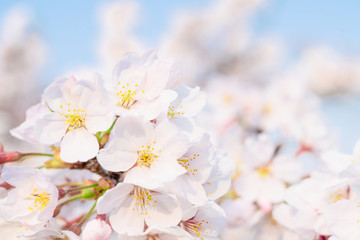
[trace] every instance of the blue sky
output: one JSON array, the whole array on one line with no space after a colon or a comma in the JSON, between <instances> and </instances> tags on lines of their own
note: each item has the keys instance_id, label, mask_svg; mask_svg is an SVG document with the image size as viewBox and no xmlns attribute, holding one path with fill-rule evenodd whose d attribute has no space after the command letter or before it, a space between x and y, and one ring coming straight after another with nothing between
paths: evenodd
<instances>
[{"instance_id":1,"label":"blue sky","mask_svg":"<svg viewBox=\"0 0 360 240\"><path fill-rule=\"evenodd\" d=\"M256 36L271 35L283 40L289 54L296 54L306 46L322 44L331 46L348 55L360 55L360 30L358 24L360 20L360 1L354 0L341 1L329 0L300 0L296 1L278 0L269 0L267 5L253 18L253 26ZM27 6L32 13L35 23L48 45L49 55L47 66L44 73L46 77L52 78L61 74L68 69L72 69L78 66L94 65L96 61L95 45L98 38L97 9L102 3L110 1L90 0L72 0L50 1L36 0L28 1L1 0L0 11L0 18L11 8L18 5ZM214 0L156 0L152 1L140 0L141 8L141 18L136 33L142 40L148 42L152 48L157 48L158 40L167 28L172 15L179 10L202 8Z\"/></svg>"}]
</instances>

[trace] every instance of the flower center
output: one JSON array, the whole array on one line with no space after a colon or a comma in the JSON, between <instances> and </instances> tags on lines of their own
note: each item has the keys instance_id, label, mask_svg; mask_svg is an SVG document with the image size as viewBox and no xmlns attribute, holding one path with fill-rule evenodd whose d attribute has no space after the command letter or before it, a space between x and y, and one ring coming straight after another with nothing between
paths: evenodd
<instances>
[{"instance_id":1,"label":"flower center","mask_svg":"<svg viewBox=\"0 0 360 240\"><path fill-rule=\"evenodd\" d=\"M338 189L337 191L332 194L330 194L330 201L331 199L334 203L342 199L346 198L346 196L344 196L341 190L342 189Z\"/></svg>"},{"instance_id":2,"label":"flower center","mask_svg":"<svg viewBox=\"0 0 360 240\"><path fill-rule=\"evenodd\" d=\"M257 172L260 176L260 177L264 178L268 176L269 174L270 176L270 170L268 166L264 166L259 168L258 167Z\"/></svg>"},{"instance_id":3,"label":"flower center","mask_svg":"<svg viewBox=\"0 0 360 240\"><path fill-rule=\"evenodd\" d=\"M136 100L137 91L135 90L138 90L138 84L134 84L132 88L128 82L126 85L123 85L119 82L118 82L120 90L117 93L118 98L117 105L117 106L129 109ZM141 93L144 93L145 91L146 90L142 90Z\"/></svg>"},{"instance_id":4,"label":"flower center","mask_svg":"<svg viewBox=\"0 0 360 240\"><path fill-rule=\"evenodd\" d=\"M138 157L137 164L140 168L142 166L150 167L153 161L159 156L153 153L154 149L155 148L148 146L150 145L145 146L143 145L141 149L141 150L138 151ZM155 140L154 143L156 143ZM161 153L161 151L158 152Z\"/></svg>"},{"instance_id":5,"label":"flower center","mask_svg":"<svg viewBox=\"0 0 360 240\"><path fill-rule=\"evenodd\" d=\"M78 128L83 127L86 125L85 118L86 115L84 109L79 108L77 109L72 109L70 108L71 102L67 103L68 108L65 112L61 112L60 115L65 117L65 125L68 125L68 129L70 132L70 130ZM60 105L60 109L64 109L63 105Z\"/></svg>"},{"instance_id":6,"label":"flower center","mask_svg":"<svg viewBox=\"0 0 360 240\"><path fill-rule=\"evenodd\" d=\"M193 156L187 157L189 156L184 156L180 159L177 160L179 164L185 168L189 174L195 175L195 173L199 170L195 168L196 169L191 169L191 162L199 156L199 154L193 154Z\"/></svg>"},{"instance_id":7,"label":"flower center","mask_svg":"<svg viewBox=\"0 0 360 240\"><path fill-rule=\"evenodd\" d=\"M211 227L208 222L209 221L202 220L196 221L195 219L191 219L181 223L184 229L194 236L199 237L202 235L200 234L208 234L208 231ZM202 237L201 239L203 239Z\"/></svg>"},{"instance_id":8,"label":"flower center","mask_svg":"<svg viewBox=\"0 0 360 240\"><path fill-rule=\"evenodd\" d=\"M270 104L266 104L263 108L263 114L266 115L270 115L271 114L273 110L271 105Z\"/></svg>"},{"instance_id":9,"label":"flower center","mask_svg":"<svg viewBox=\"0 0 360 240\"><path fill-rule=\"evenodd\" d=\"M146 215L148 214L146 208L149 207L155 207L155 205L157 202L157 200L153 200L152 195L150 191L146 189L138 187L136 187L131 194L134 197L135 201L134 207L132 209L133 211L137 210L137 212L141 215L145 214Z\"/></svg>"},{"instance_id":10,"label":"flower center","mask_svg":"<svg viewBox=\"0 0 360 240\"><path fill-rule=\"evenodd\" d=\"M224 94L223 97L223 102L226 104L230 104L234 102L234 99L232 95L230 94Z\"/></svg>"},{"instance_id":11,"label":"flower center","mask_svg":"<svg viewBox=\"0 0 360 240\"><path fill-rule=\"evenodd\" d=\"M27 208L30 210L33 211L37 210L41 211L49 204L50 200L50 194L45 192L38 193L38 189L34 188L33 193L29 194L31 195L27 197L28 200L32 200L34 205Z\"/></svg>"},{"instance_id":12,"label":"flower center","mask_svg":"<svg viewBox=\"0 0 360 240\"><path fill-rule=\"evenodd\" d=\"M180 116L184 114L184 112L181 112L178 107L177 110L175 106L169 106L167 115L168 115L169 118L173 119L178 116ZM181 108L183 108L182 104L180 107ZM176 101L179 102L179 100Z\"/></svg>"}]
</instances>

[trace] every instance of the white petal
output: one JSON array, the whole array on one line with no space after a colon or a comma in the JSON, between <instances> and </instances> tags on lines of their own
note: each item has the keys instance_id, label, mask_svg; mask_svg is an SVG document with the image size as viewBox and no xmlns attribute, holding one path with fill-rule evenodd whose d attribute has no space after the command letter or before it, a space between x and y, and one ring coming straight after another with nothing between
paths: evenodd
<instances>
[{"instance_id":1,"label":"white petal","mask_svg":"<svg viewBox=\"0 0 360 240\"><path fill-rule=\"evenodd\" d=\"M61 146L60 157L63 161L72 163L79 161L86 161L96 156L99 150L99 144L96 137L84 128L77 128L79 129L74 129L68 132L64 137L62 141Z\"/></svg>"},{"instance_id":2,"label":"white petal","mask_svg":"<svg viewBox=\"0 0 360 240\"><path fill-rule=\"evenodd\" d=\"M271 171L274 175L275 176L284 181L291 183L298 181L304 174L303 168L300 159L295 158L290 156L280 155L276 157L275 157L271 166Z\"/></svg>"},{"instance_id":3,"label":"white petal","mask_svg":"<svg viewBox=\"0 0 360 240\"><path fill-rule=\"evenodd\" d=\"M117 139L109 143L105 148L100 150L99 154L97 156L98 161L102 167L107 170L116 172L121 171L126 171L130 169L136 162L138 157L137 150L138 149L137 145L134 145L132 141L126 141L126 139Z\"/></svg>"},{"instance_id":4,"label":"white petal","mask_svg":"<svg viewBox=\"0 0 360 240\"><path fill-rule=\"evenodd\" d=\"M178 202L173 198L165 194L158 193L152 192L152 199L157 202L152 206L148 206L146 209L148 214L144 216L146 222L149 227L154 226L166 227L175 226L180 222L182 214L180 206Z\"/></svg>"},{"instance_id":5,"label":"white petal","mask_svg":"<svg viewBox=\"0 0 360 240\"><path fill-rule=\"evenodd\" d=\"M96 208L98 213L100 214L104 214L108 213L121 204L121 202L125 200L125 199L134 188L135 187L131 184L122 183L118 183L114 188L107 190L103 196L99 198Z\"/></svg>"},{"instance_id":6,"label":"white petal","mask_svg":"<svg viewBox=\"0 0 360 240\"><path fill-rule=\"evenodd\" d=\"M125 183L129 183L145 188L149 189L153 189L161 187L163 183L154 178L150 175L152 170L147 167L144 166L140 167L139 166L132 168L126 175L124 181Z\"/></svg>"},{"instance_id":7,"label":"white petal","mask_svg":"<svg viewBox=\"0 0 360 240\"><path fill-rule=\"evenodd\" d=\"M150 176L155 179L162 182L167 182L173 180L177 177L185 173L187 173L186 172L185 168L180 165L177 161L169 159L170 158L164 158L161 156L151 165L150 170L151 168Z\"/></svg>"},{"instance_id":8,"label":"white petal","mask_svg":"<svg viewBox=\"0 0 360 240\"><path fill-rule=\"evenodd\" d=\"M112 227L117 233L121 234L136 235L141 234L144 230L144 213L136 211L138 210L136 204L135 206L135 202L134 198L130 196L123 201L118 211L110 216L109 219L110 222ZM142 213L142 215L139 214Z\"/></svg>"},{"instance_id":9,"label":"white petal","mask_svg":"<svg viewBox=\"0 0 360 240\"><path fill-rule=\"evenodd\" d=\"M39 141L44 144L53 144L59 142L61 139L65 134L68 126L65 123L65 119L63 119L60 115L58 116L57 117L55 113L50 113L46 115L43 119L36 123L35 130L35 134L38 135Z\"/></svg>"},{"instance_id":10,"label":"white petal","mask_svg":"<svg viewBox=\"0 0 360 240\"><path fill-rule=\"evenodd\" d=\"M114 120L113 114L111 113L110 113L106 115L90 115L86 117L86 127L90 132L95 134L96 132L101 131L105 131L110 128L111 125Z\"/></svg>"}]
</instances>

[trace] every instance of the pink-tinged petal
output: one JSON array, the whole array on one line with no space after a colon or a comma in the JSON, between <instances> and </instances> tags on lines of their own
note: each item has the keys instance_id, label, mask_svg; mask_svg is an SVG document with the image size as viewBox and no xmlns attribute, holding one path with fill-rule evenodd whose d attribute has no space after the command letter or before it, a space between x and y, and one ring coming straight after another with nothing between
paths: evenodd
<instances>
[{"instance_id":1,"label":"pink-tinged petal","mask_svg":"<svg viewBox=\"0 0 360 240\"><path fill-rule=\"evenodd\" d=\"M351 240L360 239L360 231L359 227L360 221L360 201L354 200L341 200L331 205L325 210L324 217L326 222L331 232L333 233L342 239L347 239Z\"/></svg>"},{"instance_id":2,"label":"pink-tinged petal","mask_svg":"<svg viewBox=\"0 0 360 240\"><path fill-rule=\"evenodd\" d=\"M65 119L61 116L54 113L50 113L46 115L45 115L43 119L36 123L35 130L35 134L38 135L39 141L40 142L44 144L53 144L59 142L61 139L65 134L68 127L65 123Z\"/></svg>"},{"instance_id":3,"label":"pink-tinged petal","mask_svg":"<svg viewBox=\"0 0 360 240\"><path fill-rule=\"evenodd\" d=\"M170 75L170 70L166 64L163 64L161 60L155 60L147 69L146 78L144 86L145 91L145 95L147 99L152 99L158 96L168 83Z\"/></svg>"},{"instance_id":4,"label":"pink-tinged petal","mask_svg":"<svg viewBox=\"0 0 360 240\"><path fill-rule=\"evenodd\" d=\"M153 136L154 134L154 128L151 123L147 121L140 118L128 117L120 117L117 121L115 126L113 130L115 136L120 137L130 136L134 138L144 138L148 136Z\"/></svg>"},{"instance_id":5,"label":"pink-tinged petal","mask_svg":"<svg viewBox=\"0 0 360 240\"><path fill-rule=\"evenodd\" d=\"M107 190L103 196L99 198L96 208L98 213L101 214L106 214L110 212L115 208L121 204L134 188L135 187L131 184L123 183L118 183L114 188Z\"/></svg>"},{"instance_id":6,"label":"pink-tinged petal","mask_svg":"<svg viewBox=\"0 0 360 240\"><path fill-rule=\"evenodd\" d=\"M260 188L258 197L258 201L262 203L264 204L262 205L267 205L267 202L272 203L276 203L281 201L284 199L284 195L286 188L285 183L280 180L270 177L269 177L262 179L262 180L259 186ZM254 188L257 185L253 185Z\"/></svg>"},{"instance_id":7,"label":"pink-tinged petal","mask_svg":"<svg viewBox=\"0 0 360 240\"><path fill-rule=\"evenodd\" d=\"M300 179L304 174L304 172L302 164L299 159L291 156L282 155L278 155L280 156L275 157L271 166L271 171L273 175L282 180L286 182L292 183L300 180Z\"/></svg>"},{"instance_id":8,"label":"pink-tinged petal","mask_svg":"<svg viewBox=\"0 0 360 240\"><path fill-rule=\"evenodd\" d=\"M165 158L172 159L176 160L186 153L188 149L189 145L189 140L187 136L179 132L178 131L177 127L168 120L165 119L156 126L155 131L155 137L156 143L155 148L162 151L161 156Z\"/></svg>"},{"instance_id":9,"label":"pink-tinged petal","mask_svg":"<svg viewBox=\"0 0 360 240\"><path fill-rule=\"evenodd\" d=\"M116 231L118 234L137 235L141 234L144 230L145 223L144 220L144 213L139 210L137 205L135 205L136 201L135 201L133 196L130 196L124 200L121 205L117 212L112 214L109 218L110 223L114 231Z\"/></svg>"},{"instance_id":10,"label":"pink-tinged petal","mask_svg":"<svg viewBox=\"0 0 360 240\"><path fill-rule=\"evenodd\" d=\"M82 232L82 240L105 240L109 239L112 233L112 229L111 228L105 221L98 219L94 219L86 224L86 225Z\"/></svg>"},{"instance_id":11,"label":"pink-tinged petal","mask_svg":"<svg viewBox=\"0 0 360 240\"><path fill-rule=\"evenodd\" d=\"M35 131L35 128L36 122L49 112L49 111L48 107L44 104L39 103L39 104L34 105L27 110L26 113L26 121L24 122L19 126L11 130L10 133L15 137L22 140L34 142L38 142L39 140L37 135Z\"/></svg>"},{"instance_id":12,"label":"pink-tinged petal","mask_svg":"<svg viewBox=\"0 0 360 240\"><path fill-rule=\"evenodd\" d=\"M246 200L251 201L256 201L260 193L260 187L262 183L262 182L259 176L257 176L257 173L245 173L239 177L234 183L234 189L237 194Z\"/></svg>"},{"instance_id":13,"label":"pink-tinged petal","mask_svg":"<svg viewBox=\"0 0 360 240\"><path fill-rule=\"evenodd\" d=\"M199 87L191 88L188 87L183 85L179 87L175 90L178 94L179 103L173 102L176 110L177 108L180 112L184 113L178 116L182 117L180 116L192 117L199 113L203 108L205 106L206 100L206 94L203 92L201 92Z\"/></svg>"},{"instance_id":14,"label":"pink-tinged petal","mask_svg":"<svg viewBox=\"0 0 360 240\"><path fill-rule=\"evenodd\" d=\"M146 207L147 213L145 219L146 223L149 227L154 226L165 227L176 226L180 221L182 216L182 212L179 203L173 198L167 195L160 193L152 192L152 198L155 202L154 205Z\"/></svg>"},{"instance_id":15,"label":"pink-tinged petal","mask_svg":"<svg viewBox=\"0 0 360 240\"><path fill-rule=\"evenodd\" d=\"M314 211L309 211L306 209L302 209L300 210L286 204L281 204L275 206L272 212L272 214L275 220L282 225L292 230L293 230L305 239L314 239L315 235L315 231L314 227L316 223L318 217L318 213Z\"/></svg>"},{"instance_id":16,"label":"pink-tinged petal","mask_svg":"<svg viewBox=\"0 0 360 240\"><path fill-rule=\"evenodd\" d=\"M176 161L160 156L159 158L154 161L150 168L151 168L150 176L154 179L156 179L161 182L167 182L173 180L177 177L185 173L186 173L186 169L183 167Z\"/></svg>"},{"instance_id":17,"label":"pink-tinged petal","mask_svg":"<svg viewBox=\"0 0 360 240\"><path fill-rule=\"evenodd\" d=\"M18 220L22 217L27 217L33 214L35 213L33 212L32 212L28 209L29 205L24 204L24 201L18 196L25 195L27 194L25 193L21 194L23 193L20 192L24 190L16 187L14 190L10 191L7 197L3 199L0 200L0 216L7 221ZM30 196L30 191L29 194Z\"/></svg>"},{"instance_id":18,"label":"pink-tinged petal","mask_svg":"<svg viewBox=\"0 0 360 240\"><path fill-rule=\"evenodd\" d=\"M217 151L214 155L212 161L214 161L215 165L213 168L209 177L203 185L204 188L207 193L209 199L214 200L222 196L227 192L230 187L231 183L231 176L235 169L235 161L222 151Z\"/></svg>"},{"instance_id":19,"label":"pink-tinged petal","mask_svg":"<svg viewBox=\"0 0 360 240\"><path fill-rule=\"evenodd\" d=\"M99 131L105 131L110 128L111 125L114 120L113 114L111 113L107 114L101 115L91 115L87 117L86 118L86 127L90 132L95 134L96 133Z\"/></svg>"},{"instance_id":20,"label":"pink-tinged petal","mask_svg":"<svg viewBox=\"0 0 360 240\"><path fill-rule=\"evenodd\" d=\"M120 81L122 76L123 71L129 68L131 67L129 66L135 65L138 61L139 63L140 56L136 53L132 52L128 52L123 55L122 59L118 62L114 68L112 75L114 86L115 88L118 84L118 81Z\"/></svg>"},{"instance_id":21,"label":"pink-tinged petal","mask_svg":"<svg viewBox=\"0 0 360 240\"><path fill-rule=\"evenodd\" d=\"M157 98L150 100L141 100L136 103L132 106L131 111L137 112L141 114L140 115L144 116L145 119L150 120L151 120L157 117L160 113L167 112L168 108L170 104L176 97L176 92L175 92L171 90L163 90Z\"/></svg>"},{"instance_id":22,"label":"pink-tinged petal","mask_svg":"<svg viewBox=\"0 0 360 240\"><path fill-rule=\"evenodd\" d=\"M79 161L86 161L96 156L99 150L99 144L96 137L84 128L77 128L79 129L74 129L68 132L64 137L62 141L61 146L60 157L63 161L72 163Z\"/></svg>"},{"instance_id":23,"label":"pink-tinged petal","mask_svg":"<svg viewBox=\"0 0 360 240\"><path fill-rule=\"evenodd\" d=\"M125 139L116 139L116 141L111 141L105 148L100 150L99 154L97 155L97 159L100 164L104 169L115 172L122 171L126 171L130 169L136 163L138 156L137 152L138 148L136 144L132 141L128 141Z\"/></svg>"},{"instance_id":24,"label":"pink-tinged petal","mask_svg":"<svg viewBox=\"0 0 360 240\"><path fill-rule=\"evenodd\" d=\"M272 158L275 148L274 144L273 143L269 138L268 136L264 135L259 135L259 137L258 138L250 137L245 140L245 146L243 154L243 158L247 165L248 165L254 168L258 167L267 163Z\"/></svg>"},{"instance_id":25,"label":"pink-tinged petal","mask_svg":"<svg viewBox=\"0 0 360 240\"><path fill-rule=\"evenodd\" d=\"M153 189L161 187L163 183L154 178L150 175L151 171L148 167L144 166L140 167L139 166L132 168L126 175L124 181L124 183L129 183L145 188L149 189Z\"/></svg>"},{"instance_id":26,"label":"pink-tinged petal","mask_svg":"<svg viewBox=\"0 0 360 240\"><path fill-rule=\"evenodd\" d=\"M201 204L207 201L207 198L206 193L203 187L200 183L193 180L189 175L185 174L180 176L170 183L169 183L168 187L171 189L170 191L175 193L178 196L178 200L179 198L183 198L187 201L193 204Z\"/></svg>"}]
</instances>

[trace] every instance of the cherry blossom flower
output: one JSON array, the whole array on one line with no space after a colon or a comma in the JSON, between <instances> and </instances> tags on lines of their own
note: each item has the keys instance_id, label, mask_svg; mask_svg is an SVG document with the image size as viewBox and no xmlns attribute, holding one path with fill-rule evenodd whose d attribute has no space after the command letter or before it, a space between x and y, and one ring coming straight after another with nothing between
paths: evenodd
<instances>
[{"instance_id":1,"label":"cherry blossom flower","mask_svg":"<svg viewBox=\"0 0 360 240\"><path fill-rule=\"evenodd\" d=\"M211 160L212 160L214 152L214 148L210 143L208 135L204 135L199 142L195 142L192 146L190 146L187 152L177 160L180 165L187 171L178 177L173 181L169 182L166 186L169 187L169 191L175 193L177 197L182 203L186 205L186 201L192 204L201 204L207 201L207 195L203 186L205 182L209 177L214 164Z\"/></svg>"},{"instance_id":2,"label":"cherry blossom flower","mask_svg":"<svg viewBox=\"0 0 360 240\"><path fill-rule=\"evenodd\" d=\"M160 122L154 127L152 123L139 119L131 117L121 117L117 122L114 128L114 134L104 149L100 150L99 154L97 158L102 167L110 171L127 171L124 180L126 182L138 185L142 187L153 189L162 185L166 182L174 179L187 171L178 163L178 159L187 151L189 142L188 137L177 130L176 126L172 124L166 119Z\"/></svg>"},{"instance_id":3,"label":"cherry blossom flower","mask_svg":"<svg viewBox=\"0 0 360 240\"><path fill-rule=\"evenodd\" d=\"M137 235L143 233L147 226L150 227L168 227L175 226L181 221L182 212L179 204L175 198L164 192L155 190L151 190L127 183L118 183L114 188L109 190L98 200L97 211L100 214L108 214L110 223L114 231L120 234Z\"/></svg>"},{"instance_id":4,"label":"cherry blossom flower","mask_svg":"<svg viewBox=\"0 0 360 240\"><path fill-rule=\"evenodd\" d=\"M172 67L172 63L158 59L155 51L149 51L141 57L134 53L127 53L114 68L112 82L112 88L111 90L116 114L120 116L136 116L140 115L149 120L156 118L160 113L166 111L171 101L175 99L176 93L173 91L165 88L170 87L176 79L176 74Z\"/></svg>"},{"instance_id":5,"label":"cherry blossom flower","mask_svg":"<svg viewBox=\"0 0 360 240\"><path fill-rule=\"evenodd\" d=\"M168 119L180 129L189 134L191 138L195 139L200 138L204 131L197 126L193 118L202 110L205 104L206 100L206 96L204 92L200 91L200 87L191 88L182 85L174 90L177 94L177 98L171 102L168 109L167 114ZM161 119L161 117L158 118Z\"/></svg>"},{"instance_id":6,"label":"cherry blossom flower","mask_svg":"<svg viewBox=\"0 0 360 240\"><path fill-rule=\"evenodd\" d=\"M184 214L183 218L180 224L180 226L188 232L192 236L196 239L202 239L206 240L215 239L219 239L220 234L225 226L225 214L222 208L213 202L208 202L201 206L195 206L187 210Z\"/></svg>"},{"instance_id":7,"label":"cherry blossom flower","mask_svg":"<svg viewBox=\"0 0 360 240\"><path fill-rule=\"evenodd\" d=\"M42 104L33 107L29 113L29 119L17 128L12 130L13 136L19 136L24 139L35 140L45 144L53 144L61 141L61 150L60 155L61 159L67 162L86 161L97 155L99 148L99 144L94 134L100 131L105 131L110 127L113 120L113 115L102 94L101 83L94 81L94 82L83 80L78 81L73 78L59 78L46 89L42 97ZM37 117L35 110L39 110Z\"/></svg>"},{"instance_id":8,"label":"cherry blossom flower","mask_svg":"<svg viewBox=\"0 0 360 240\"><path fill-rule=\"evenodd\" d=\"M52 218L58 199L58 189L38 170L27 167L11 167L4 170L2 174L2 177L6 182L15 187L15 188L8 193L7 197L0 200L0 216L6 220L17 223L19 227L41 227Z\"/></svg>"},{"instance_id":9,"label":"cherry blossom flower","mask_svg":"<svg viewBox=\"0 0 360 240\"><path fill-rule=\"evenodd\" d=\"M245 144L243 156L243 160L246 165L243 172L235 182L234 187L237 194L247 200L256 202L265 209L271 206L272 203L277 203L283 200L284 194L286 187L286 183L292 183L298 181L303 175L303 168L301 162L293 157L292 156L280 155L274 157L275 147L273 143L265 135L261 135L258 139L248 138Z\"/></svg>"}]
</instances>

